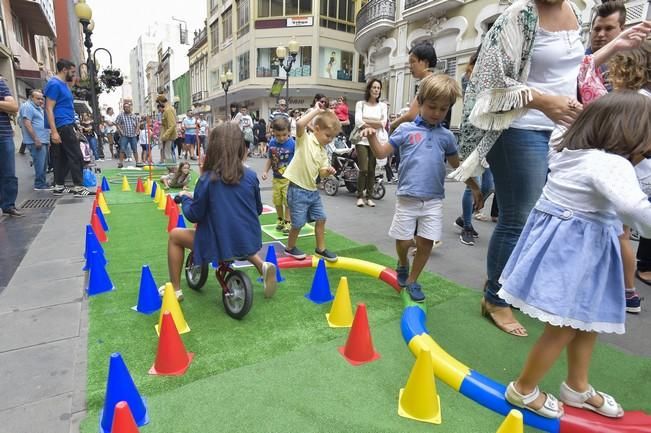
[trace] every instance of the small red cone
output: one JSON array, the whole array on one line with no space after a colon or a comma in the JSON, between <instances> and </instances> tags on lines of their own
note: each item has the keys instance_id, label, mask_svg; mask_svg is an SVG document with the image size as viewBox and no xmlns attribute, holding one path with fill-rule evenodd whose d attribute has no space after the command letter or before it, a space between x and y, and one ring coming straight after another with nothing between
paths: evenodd
<instances>
[{"instance_id":1,"label":"small red cone","mask_svg":"<svg viewBox=\"0 0 651 433\"><path fill-rule=\"evenodd\" d=\"M115 406L112 425L111 429L111 433L140 433L127 402L125 401L120 401Z\"/></svg>"},{"instance_id":2,"label":"small red cone","mask_svg":"<svg viewBox=\"0 0 651 433\"><path fill-rule=\"evenodd\" d=\"M194 354L187 352L173 320L171 313L166 310L163 315L158 347L156 359L154 364L149 371L149 374L156 375L184 375L191 362Z\"/></svg>"},{"instance_id":3,"label":"small red cone","mask_svg":"<svg viewBox=\"0 0 651 433\"><path fill-rule=\"evenodd\" d=\"M381 356L374 350L367 315L365 303L359 303L357 307L350 332L345 346L339 348L339 351L348 362L353 365L359 365L376 360Z\"/></svg>"},{"instance_id":4,"label":"small red cone","mask_svg":"<svg viewBox=\"0 0 651 433\"><path fill-rule=\"evenodd\" d=\"M98 205L97 203L97 199L95 198L92 205L91 218L91 225L92 223L92 216L96 214L96 209Z\"/></svg>"},{"instance_id":5,"label":"small red cone","mask_svg":"<svg viewBox=\"0 0 651 433\"><path fill-rule=\"evenodd\" d=\"M172 200L171 195L166 195L166 201L164 213L167 216L171 215L170 214L170 209L173 204L174 204Z\"/></svg>"},{"instance_id":6,"label":"small red cone","mask_svg":"<svg viewBox=\"0 0 651 433\"><path fill-rule=\"evenodd\" d=\"M103 228L98 216L96 212L95 211L91 217L91 225L94 232L98 240L102 243L107 242L108 240L107 236Z\"/></svg>"},{"instance_id":7,"label":"small red cone","mask_svg":"<svg viewBox=\"0 0 651 433\"><path fill-rule=\"evenodd\" d=\"M177 227L178 223L178 216L179 212L178 209L174 203L172 203L172 206L170 206L168 214L168 222L167 231L168 233L173 229Z\"/></svg>"},{"instance_id":8,"label":"small red cone","mask_svg":"<svg viewBox=\"0 0 651 433\"><path fill-rule=\"evenodd\" d=\"M136 187L136 191L137 193L141 193L145 192L144 186L141 178L139 177L138 176Z\"/></svg>"},{"instance_id":9,"label":"small red cone","mask_svg":"<svg viewBox=\"0 0 651 433\"><path fill-rule=\"evenodd\" d=\"M102 188L101 184L98 184L96 188L96 197L101 191L102 193Z\"/></svg>"}]
</instances>

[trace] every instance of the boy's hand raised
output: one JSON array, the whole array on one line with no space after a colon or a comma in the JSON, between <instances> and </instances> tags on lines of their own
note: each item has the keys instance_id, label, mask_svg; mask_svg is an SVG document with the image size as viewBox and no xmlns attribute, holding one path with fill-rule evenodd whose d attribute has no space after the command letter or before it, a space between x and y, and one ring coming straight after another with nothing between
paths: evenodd
<instances>
[{"instance_id":1,"label":"boy's hand raised","mask_svg":"<svg viewBox=\"0 0 651 433\"><path fill-rule=\"evenodd\" d=\"M261 174L261 179L263 180L267 180L268 176L269 175L265 172Z\"/></svg>"}]
</instances>

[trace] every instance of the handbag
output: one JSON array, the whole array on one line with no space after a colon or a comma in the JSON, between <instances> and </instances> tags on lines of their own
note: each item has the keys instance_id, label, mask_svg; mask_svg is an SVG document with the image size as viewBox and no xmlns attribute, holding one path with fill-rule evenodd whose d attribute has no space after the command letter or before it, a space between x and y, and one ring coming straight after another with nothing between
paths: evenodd
<instances>
[{"instance_id":1,"label":"handbag","mask_svg":"<svg viewBox=\"0 0 651 433\"><path fill-rule=\"evenodd\" d=\"M361 140L362 140L360 128L356 126L352 131L349 137L349 140L352 146L358 145Z\"/></svg>"}]
</instances>

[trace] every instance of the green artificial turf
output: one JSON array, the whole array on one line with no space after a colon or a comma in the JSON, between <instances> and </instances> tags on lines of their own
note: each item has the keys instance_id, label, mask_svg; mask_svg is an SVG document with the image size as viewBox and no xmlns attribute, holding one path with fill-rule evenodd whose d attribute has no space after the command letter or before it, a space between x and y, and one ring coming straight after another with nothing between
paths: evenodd
<instances>
[{"instance_id":1,"label":"green artificial turf","mask_svg":"<svg viewBox=\"0 0 651 433\"><path fill-rule=\"evenodd\" d=\"M348 276L352 302L366 302L374 342L381 359L360 367L351 367L336 350L344 343L349 330L328 328L324 316L331 304L314 305L302 296L309 290L314 269L282 270L285 279L274 298L266 300L252 270L248 271L254 282L254 306L242 322L226 316L216 280L211 276L201 293L184 288L186 299L181 306L192 331L182 336L187 349L196 355L184 377L159 377L146 374L154 361L158 341L154 329L159 313L148 316L130 310L137 300L141 265L148 263L159 286L167 280L166 235L167 219L153 202L139 203L127 199L140 193L110 193L109 242L104 245L108 262L107 269L117 290L91 298L89 316L87 401L89 413L81 431L96 432L98 411L103 406L109 354L120 351L142 395L148 399L151 422L143 431L158 432L381 432L430 431L434 426L404 419L397 415L398 389L404 386L414 361L400 334L399 319L404 305L400 296L383 282L359 274L328 269L329 279L333 294L340 276ZM516 375L526 354L542 328L537 321L522 318L532 337L523 340L510 337L488 324L479 314L479 295L430 273L420 279L427 291L428 329L435 340L460 361L497 381L506 382ZM651 371L648 359L626 355L610 347L599 344L593 362L594 384L616 396L627 409L651 410L651 388L638 386L640 377L648 377ZM499 416L483 408L437 381L442 404L443 424L435 429L442 432L493 432L502 421ZM329 231L327 247L341 254L393 267L395 260L378 252L373 246L360 245ZM563 376L564 364L562 360L541 385L555 393ZM314 238L299 238L299 247L310 252L314 247ZM274 222L275 214L262 216L262 223ZM110 205L113 197L121 195L121 204Z\"/></svg>"}]
</instances>

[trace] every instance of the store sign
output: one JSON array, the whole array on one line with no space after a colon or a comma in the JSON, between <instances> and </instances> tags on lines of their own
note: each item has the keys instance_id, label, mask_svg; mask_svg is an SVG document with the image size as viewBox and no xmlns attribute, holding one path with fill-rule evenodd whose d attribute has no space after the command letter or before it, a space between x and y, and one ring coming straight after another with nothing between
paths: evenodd
<instances>
[{"instance_id":1,"label":"store sign","mask_svg":"<svg viewBox=\"0 0 651 433\"><path fill-rule=\"evenodd\" d=\"M313 16L307 16L303 17L293 17L287 18L287 27L293 27L312 26L313 24Z\"/></svg>"}]
</instances>

